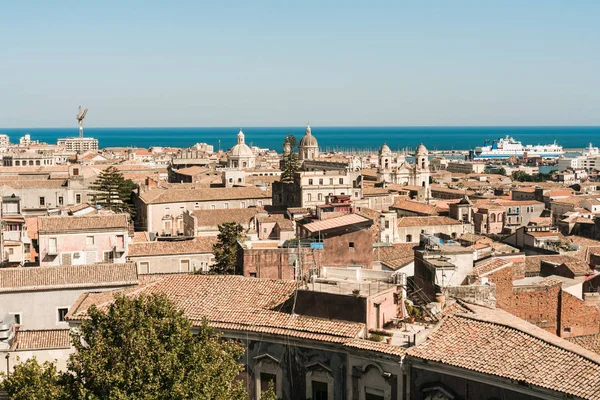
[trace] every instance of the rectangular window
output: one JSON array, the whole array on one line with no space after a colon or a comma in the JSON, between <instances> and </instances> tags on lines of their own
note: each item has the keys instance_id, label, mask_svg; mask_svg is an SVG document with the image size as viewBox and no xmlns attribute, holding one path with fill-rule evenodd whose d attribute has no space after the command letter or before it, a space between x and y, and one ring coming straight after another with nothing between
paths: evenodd
<instances>
[{"instance_id":1,"label":"rectangular window","mask_svg":"<svg viewBox=\"0 0 600 400\"><path fill-rule=\"evenodd\" d=\"M224 203L224 209L229 209L229 203Z\"/></svg>"},{"instance_id":2,"label":"rectangular window","mask_svg":"<svg viewBox=\"0 0 600 400\"><path fill-rule=\"evenodd\" d=\"M328 400L328 384L325 382L312 380L312 400Z\"/></svg>"},{"instance_id":3,"label":"rectangular window","mask_svg":"<svg viewBox=\"0 0 600 400\"><path fill-rule=\"evenodd\" d=\"M355 247L355 243L353 242L349 242L349 248L354 248Z\"/></svg>"},{"instance_id":4,"label":"rectangular window","mask_svg":"<svg viewBox=\"0 0 600 400\"><path fill-rule=\"evenodd\" d=\"M65 321L65 317L68 312L68 308L58 308L58 322L63 322Z\"/></svg>"},{"instance_id":5,"label":"rectangular window","mask_svg":"<svg viewBox=\"0 0 600 400\"><path fill-rule=\"evenodd\" d=\"M313 185L313 179L309 179L309 181L308 179L309 185Z\"/></svg>"},{"instance_id":6,"label":"rectangular window","mask_svg":"<svg viewBox=\"0 0 600 400\"><path fill-rule=\"evenodd\" d=\"M94 240L94 236L87 236L86 239L86 245L89 246L94 246L95 241Z\"/></svg>"},{"instance_id":7,"label":"rectangular window","mask_svg":"<svg viewBox=\"0 0 600 400\"><path fill-rule=\"evenodd\" d=\"M63 197L61 196L59 196L58 200L58 204L62 206L64 202Z\"/></svg>"},{"instance_id":8,"label":"rectangular window","mask_svg":"<svg viewBox=\"0 0 600 400\"><path fill-rule=\"evenodd\" d=\"M212 204L214 205L211 205L211 209L214 210L216 209L216 205Z\"/></svg>"},{"instance_id":9,"label":"rectangular window","mask_svg":"<svg viewBox=\"0 0 600 400\"><path fill-rule=\"evenodd\" d=\"M246 202L240 202L240 208L246 208Z\"/></svg>"},{"instance_id":10,"label":"rectangular window","mask_svg":"<svg viewBox=\"0 0 600 400\"><path fill-rule=\"evenodd\" d=\"M278 387L277 386L276 375L274 374L265 373L261 372L260 375L260 385L261 393L267 391L269 387L269 383L272 382L274 388Z\"/></svg>"},{"instance_id":11,"label":"rectangular window","mask_svg":"<svg viewBox=\"0 0 600 400\"><path fill-rule=\"evenodd\" d=\"M45 204L45 197L39 197L39 204L40 206L44 206Z\"/></svg>"},{"instance_id":12,"label":"rectangular window","mask_svg":"<svg viewBox=\"0 0 600 400\"><path fill-rule=\"evenodd\" d=\"M15 323L20 325L22 322L21 313L10 313L8 314L13 315L15 322Z\"/></svg>"},{"instance_id":13,"label":"rectangular window","mask_svg":"<svg viewBox=\"0 0 600 400\"><path fill-rule=\"evenodd\" d=\"M330 178L329 183L331 185L335 184L334 183L334 179L332 178Z\"/></svg>"},{"instance_id":14,"label":"rectangular window","mask_svg":"<svg viewBox=\"0 0 600 400\"><path fill-rule=\"evenodd\" d=\"M339 178L339 184L343 184L343 178Z\"/></svg>"},{"instance_id":15,"label":"rectangular window","mask_svg":"<svg viewBox=\"0 0 600 400\"><path fill-rule=\"evenodd\" d=\"M389 229L390 225L389 221L385 221L385 229Z\"/></svg>"},{"instance_id":16,"label":"rectangular window","mask_svg":"<svg viewBox=\"0 0 600 400\"><path fill-rule=\"evenodd\" d=\"M76 194L76 204L80 204L81 202L81 194Z\"/></svg>"},{"instance_id":17,"label":"rectangular window","mask_svg":"<svg viewBox=\"0 0 600 400\"><path fill-rule=\"evenodd\" d=\"M114 255L112 251L108 251L103 253L103 262L108 263L112 263L114 260Z\"/></svg>"},{"instance_id":18,"label":"rectangular window","mask_svg":"<svg viewBox=\"0 0 600 400\"><path fill-rule=\"evenodd\" d=\"M9 247L9 255L13 255L14 253L14 249L11 247Z\"/></svg>"},{"instance_id":19,"label":"rectangular window","mask_svg":"<svg viewBox=\"0 0 600 400\"><path fill-rule=\"evenodd\" d=\"M319 179L319 185L323 185L323 179Z\"/></svg>"},{"instance_id":20,"label":"rectangular window","mask_svg":"<svg viewBox=\"0 0 600 400\"><path fill-rule=\"evenodd\" d=\"M257 203L258 206L263 206L263 201L261 200L260 199Z\"/></svg>"}]
</instances>

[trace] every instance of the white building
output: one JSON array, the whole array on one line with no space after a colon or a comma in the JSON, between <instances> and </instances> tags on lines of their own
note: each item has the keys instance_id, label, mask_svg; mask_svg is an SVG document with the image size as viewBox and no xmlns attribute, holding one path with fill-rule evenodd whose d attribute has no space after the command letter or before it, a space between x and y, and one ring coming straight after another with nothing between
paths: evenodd
<instances>
[{"instance_id":1,"label":"white building","mask_svg":"<svg viewBox=\"0 0 600 400\"><path fill-rule=\"evenodd\" d=\"M0 151L2 151L6 150L9 146L10 144L10 140L8 135L4 134L0 134Z\"/></svg>"},{"instance_id":2,"label":"white building","mask_svg":"<svg viewBox=\"0 0 600 400\"><path fill-rule=\"evenodd\" d=\"M91 150L98 150L98 140L94 138L88 137L72 137L68 138L57 139L57 145L64 146L66 151L84 152Z\"/></svg>"},{"instance_id":3,"label":"white building","mask_svg":"<svg viewBox=\"0 0 600 400\"><path fill-rule=\"evenodd\" d=\"M229 168L242 169L255 168L255 157L254 153L250 147L245 143L245 138L244 134L241 129L237 136L237 144L228 152L227 157L227 164Z\"/></svg>"},{"instance_id":4,"label":"white building","mask_svg":"<svg viewBox=\"0 0 600 400\"><path fill-rule=\"evenodd\" d=\"M377 181L402 185L419 186L425 187L427 198L429 191L430 171L429 166L428 151L424 145L420 144L416 149L414 165L410 165L407 161L400 162L395 167L392 163L394 156L389 147L385 144L380 148L379 155L379 167L377 171Z\"/></svg>"},{"instance_id":5,"label":"white building","mask_svg":"<svg viewBox=\"0 0 600 400\"><path fill-rule=\"evenodd\" d=\"M558 159L557 164L559 171L563 171L569 169L571 170L584 169L588 171L600 171L600 155L596 154L587 155L570 158L565 157L561 157Z\"/></svg>"},{"instance_id":6,"label":"white building","mask_svg":"<svg viewBox=\"0 0 600 400\"><path fill-rule=\"evenodd\" d=\"M319 148L317 140L312 134L311 127L307 124L305 135L301 138L298 149L299 149L299 160L315 160L319 155Z\"/></svg>"}]
</instances>

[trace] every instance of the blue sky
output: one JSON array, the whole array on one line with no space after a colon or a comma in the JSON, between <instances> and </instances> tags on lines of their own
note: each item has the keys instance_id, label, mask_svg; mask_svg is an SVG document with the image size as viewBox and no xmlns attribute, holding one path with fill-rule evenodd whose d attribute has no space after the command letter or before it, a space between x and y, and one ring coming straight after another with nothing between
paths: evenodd
<instances>
[{"instance_id":1,"label":"blue sky","mask_svg":"<svg viewBox=\"0 0 600 400\"><path fill-rule=\"evenodd\" d=\"M309 121L314 125L600 125L600 1L515 1L342 1L115 1L4 2L0 14L0 127L74 127L77 105L89 106L86 126L300 126Z\"/></svg>"}]
</instances>

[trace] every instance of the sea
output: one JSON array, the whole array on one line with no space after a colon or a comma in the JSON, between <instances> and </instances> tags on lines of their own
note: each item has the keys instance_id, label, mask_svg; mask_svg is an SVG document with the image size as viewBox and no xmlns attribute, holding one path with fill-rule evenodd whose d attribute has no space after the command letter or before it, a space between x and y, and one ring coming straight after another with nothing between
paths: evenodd
<instances>
[{"instance_id":1,"label":"sea","mask_svg":"<svg viewBox=\"0 0 600 400\"><path fill-rule=\"evenodd\" d=\"M314 126L311 133L317 138L321 151L376 151L385 142L393 151L412 150L422 142L429 150L469 150L485 144L486 140L492 141L504 136L509 135L525 144L549 144L555 141L566 149L585 148L590 142L600 146L600 126L587 126L569 127L563 126L529 127L488 126L484 127L324 127ZM239 127L198 127L96 128L91 127L84 130L84 135L98 139L101 148L112 147L131 147L148 148L152 146L175 147L187 147L203 142L213 145L215 149L227 150L236 143ZM304 135L305 127L254 127L242 128L248 145L280 151L285 137L292 134L299 140ZM54 144L58 138L78 136L78 127L68 128L0 128L0 132L9 135L12 143L18 143L19 138L28 132L33 140Z\"/></svg>"}]
</instances>

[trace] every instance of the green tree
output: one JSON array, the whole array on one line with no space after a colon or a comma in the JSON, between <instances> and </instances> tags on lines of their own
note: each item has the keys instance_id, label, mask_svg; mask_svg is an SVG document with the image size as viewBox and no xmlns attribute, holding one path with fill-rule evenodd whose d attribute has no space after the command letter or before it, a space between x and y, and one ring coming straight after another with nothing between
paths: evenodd
<instances>
[{"instance_id":1,"label":"green tree","mask_svg":"<svg viewBox=\"0 0 600 400\"><path fill-rule=\"evenodd\" d=\"M267 390L261 393L260 400L279 400L276 395L276 394L274 386L274 382L272 380L268 382L268 386Z\"/></svg>"},{"instance_id":2,"label":"green tree","mask_svg":"<svg viewBox=\"0 0 600 400\"><path fill-rule=\"evenodd\" d=\"M506 176L506 169L504 167L500 167L498 170L498 174Z\"/></svg>"},{"instance_id":3,"label":"green tree","mask_svg":"<svg viewBox=\"0 0 600 400\"><path fill-rule=\"evenodd\" d=\"M297 138L292 134L288 134L284 140L284 144L287 142L290 146L292 149L292 150L297 147L298 143Z\"/></svg>"},{"instance_id":4,"label":"green tree","mask_svg":"<svg viewBox=\"0 0 600 400\"><path fill-rule=\"evenodd\" d=\"M217 238L217 242L213 246L213 252L215 256L215 263L212 267L213 272L217 274L235 274L237 262L238 241L243 241L245 238L242 225L234 222L229 222L218 226L219 232Z\"/></svg>"},{"instance_id":5,"label":"green tree","mask_svg":"<svg viewBox=\"0 0 600 400\"><path fill-rule=\"evenodd\" d=\"M75 351L69 359L67 372L58 375L53 365L38 366L34 359L16 368L19 373L12 374L4 384L6 392L20 394L16 399L75 399L98 400L102 399L153 400L199 399L212 400L242 400L248 398L241 381L235 379L243 368L237 362L245 350L238 342L221 339L205 321L197 328L197 334L192 334L192 324L173 304L164 294L156 294L148 296L143 295L133 298L118 295L105 312L92 306L88 311L88 319L83 320L80 329L72 334L72 341Z\"/></svg>"},{"instance_id":6,"label":"green tree","mask_svg":"<svg viewBox=\"0 0 600 400\"><path fill-rule=\"evenodd\" d=\"M66 399L67 397L61 381L61 375L57 373L55 364L46 362L40 366L34 357L15 366L13 372L0 383L0 387L6 391L10 399L17 400L45 400Z\"/></svg>"},{"instance_id":7,"label":"green tree","mask_svg":"<svg viewBox=\"0 0 600 400\"><path fill-rule=\"evenodd\" d=\"M114 166L110 166L102 171L96 181L90 185L90 189L94 191L92 196L94 204L98 205L116 212L126 212L133 214L135 210L132 198L132 192L137 186L133 181L124 179L123 174Z\"/></svg>"},{"instance_id":8,"label":"green tree","mask_svg":"<svg viewBox=\"0 0 600 400\"><path fill-rule=\"evenodd\" d=\"M280 181L284 182L288 182L293 181L294 175L299 169L299 163L298 154L292 152L283 156L283 164L282 173L280 179Z\"/></svg>"}]
</instances>

